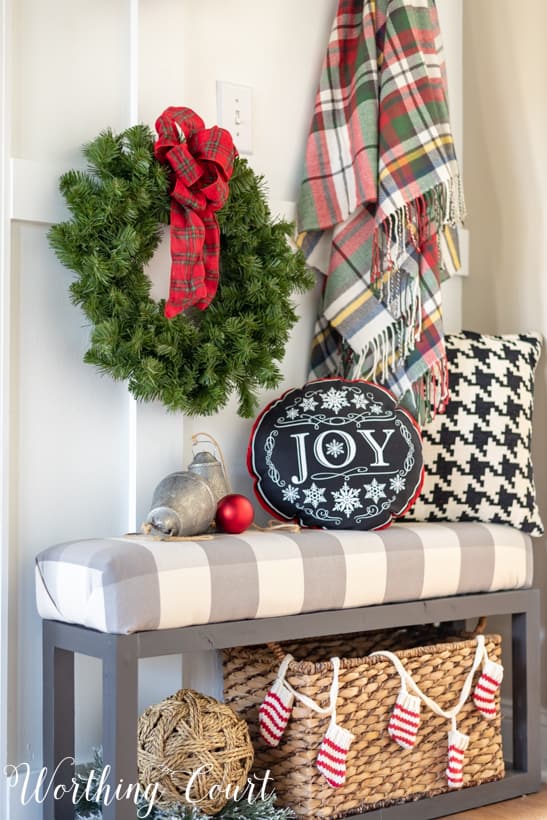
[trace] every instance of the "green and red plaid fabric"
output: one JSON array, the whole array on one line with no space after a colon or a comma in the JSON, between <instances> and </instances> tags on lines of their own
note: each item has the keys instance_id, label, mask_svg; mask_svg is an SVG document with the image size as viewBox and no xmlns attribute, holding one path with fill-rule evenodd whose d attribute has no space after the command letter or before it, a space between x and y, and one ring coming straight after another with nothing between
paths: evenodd
<instances>
[{"instance_id":1,"label":"green and red plaid fabric","mask_svg":"<svg viewBox=\"0 0 547 820\"><path fill-rule=\"evenodd\" d=\"M191 305L204 310L214 297L218 286L220 241L219 230L215 212L223 206L229 194L228 182L231 176L236 152L229 132L216 126L206 129L203 120L189 108L168 107L156 121L158 137L154 147L155 156L160 162L169 164L174 174L170 219L171 256L172 260L169 297L165 307L165 315L170 319Z\"/></svg>"},{"instance_id":2,"label":"green and red plaid fabric","mask_svg":"<svg viewBox=\"0 0 547 820\"><path fill-rule=\"evenodd\" d=\"M305 173L298 206L299 239L310 266L327 275L312 350L312 378L334 375L370 378L387 386L414 412L423 417L422 408L439 406L446 400L447 382L439 282L459 268L456 226L463 218L465 209L462 188L449 121L443 53L434 0L339 0L318 90L306 152Z\"/></svg>"}]
</instances>

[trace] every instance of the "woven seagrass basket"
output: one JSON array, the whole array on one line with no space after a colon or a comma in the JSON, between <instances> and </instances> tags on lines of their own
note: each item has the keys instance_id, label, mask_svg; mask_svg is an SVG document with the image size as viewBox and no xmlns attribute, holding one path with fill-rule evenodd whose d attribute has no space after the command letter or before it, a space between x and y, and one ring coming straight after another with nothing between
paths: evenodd
<instances>
[{"instance_id":1,"label":"woven seagrass basket","mask_svg":"<svg viewBox=\"0 0 547 820\"><path fill-rule=\"evenodd\" d=\"M450 721L422 707L422 720L415 747L406 751L389 738L387 727L400 687L400 678L389 659L365 657L376 650L394 650L420 689L446 711L456 704L474 661L477 645L474 632L451 636L431 626L258 646L224 650L224 686L226 703L247 720L255 752L254 771L262 775L269 769L280 804L292 807L298 818L337 818L446 792L447 742ZM333 672L329 657L340 657L337 724L356 735L347 756L347 777L344 785L333 789L316 769L316 758L330 719L296 702L279 746L272 748L259 737L258 708L275 679L280 662L288 652L296 659L289 664L287 680L291 686L323 707L328 705ZM469 697L457 718L458 731L470 736L464 767L464 788L504 777L498 690L495 701L497 717L486 721ZM501 663L501 636L486 635L485 644L489 659ZM481 673L476 672L473 686Z\"/></svg>"}]
</instances>

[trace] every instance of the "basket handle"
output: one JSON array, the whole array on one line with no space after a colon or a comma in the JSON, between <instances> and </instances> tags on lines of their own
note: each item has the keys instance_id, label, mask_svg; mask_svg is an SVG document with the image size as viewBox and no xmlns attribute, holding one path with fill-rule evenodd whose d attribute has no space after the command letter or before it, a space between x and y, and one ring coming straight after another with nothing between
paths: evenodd
<instances>
[{"instance_id":1,"label":"basket handle","mask_svg":"<svg viewBox=\"0 0 547 820\"><path fill-rule=\"evenodd\" d=\"M487 625L488 620L486 616L480 616L474 629L469 630L462 633L462 637L474 638L480 635L484 635Z\"/></svg>"},{"instance_id":2,"label":"basket handle","mask_svg":"<svg viewBox=\"0 0 547 820\"><path fill-rule=\"evenodd\" d=\"M487 616L481 616L478 620L477 624L474 631L474 635L481 635L485 632L487 624Z\"/></svg>"},{"instance_id":3,"label":"basket handle","mask_svg":"<svg viewBox=\"0 0 547 820\"><path fill-rule=\"evenodd\" d=\"M317 713L324 715L334 715L333 720L336 721L336 701L338 694L338 677L340 662L338 657L331 658L331 662L333 667L333 679L330 692L330 699L329 706L325 707L321 707L310 698L294 689L286 679L286 676L289 666L294 659L292 655L284 653L279 644L273 643L267 644L277 660L281 661L277 674L276 680L281 681L286 689L300 702Z\"/></svg>"},{"instance_id":4,"label":"basket handle","mask_svg":"<svg viewBox=\"0 0 547 820\"><path fill-rule=\"evenodd\" d=\"M278 643L273 642L267 643L267 647L271 652L276 660L280 663L282 662L286 655L286 654Z\"/></svg>"}]
</instances>

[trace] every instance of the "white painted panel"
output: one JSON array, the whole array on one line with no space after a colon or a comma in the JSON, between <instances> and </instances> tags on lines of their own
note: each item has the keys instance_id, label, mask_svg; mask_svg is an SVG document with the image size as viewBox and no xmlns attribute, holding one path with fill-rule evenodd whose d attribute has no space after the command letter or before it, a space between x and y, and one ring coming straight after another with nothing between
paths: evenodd
<instances>
[{"instance_id":1,"label":"white painted panel","mask_svg":"<svg viewBox=\"0 0 547 820\"><path fill-rule=\"evenodd\" d=\"M153 126L158 116L169 106L185 106L190 104L186 95L185 78L186 67L184 56L189 40L194 36L188 25L186 3L182 0L139 0L139 120ZM208 41L204 41L203 48L210 55L215 53L210 49ZM206 4L197 2L197 6L207 13Z\"/></svg>"},{"instance_id":2,"label":"white painted panel","mask_svg":"<svg viewBox=\"0 0 547 820\"><path fill-rule=\"evenodd\" d=\"M10 215L12 219L44 223L49 224L63 221L69 218L69 213L59 190L59 177L73 166L65 163L51 164L30 160L12 159L10 165Z\"/></svg>"},{"instance_id":3,"label":"white painted panel","mask_svg":"<svg viewBox=\"0 0 547 820\"><path fill-rule=\"evenodd\" d=\"M137 483L136 506L137 516L136 520L137 530L144 521L151 507L152 494L155 487L167 473L187 468L183 456L183 416L179 413L170 413L158 402L138 405L136 465Z\"/></svg>"},{"instance_id":4,"label":"white painted panel","mask_svg":"<svg viewBox=\"0 0 547 820\"><path fill-rule=\"evenodd\" d=\"M82 315L69 301L68 288L71 274L55 261L48 247L44 228L22 224L13 234L16 253L12 286L14 293L12 352L15 372L14 399L16 415L13 421L12 435L17 443L16 472L18 499L12 538L17 551L19 578L19 648L17 747L11 754L30 763L40 760L40 690L39 686L40 624L34 605L33 559L37 552L52 543L69 539L121 532L126 518L127 404L125 387L100 376L95 369L82 363L82 356L87 346L88 334Z\"/></svg>"},{"instance_id":5,"label":"white painted panel","mask_svg":"<svg viewBox=\"0 0 547 820\"><path fill-rule=\"evenodd\" d=\"M14 97L18 103L13 111L14 129L13 156L52 162L77 161L80 147L108 125L118 131L126 127L129 117L129 6L127 0L47 0L15 0L14 6Z\"/></svg>"}]
</instances>

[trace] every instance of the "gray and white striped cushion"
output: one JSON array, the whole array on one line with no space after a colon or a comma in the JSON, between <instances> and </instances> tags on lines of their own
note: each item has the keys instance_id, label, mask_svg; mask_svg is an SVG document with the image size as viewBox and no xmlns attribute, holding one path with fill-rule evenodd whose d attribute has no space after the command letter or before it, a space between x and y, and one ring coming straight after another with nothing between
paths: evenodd
<instances>
[{"instance_id":1,"label":"gray and white striped cushion","mask_svg":"<svg viewBox=\"0 0 547 820\"><path fill-rule=\"evenodd\" d=\"M38 611L43 618L81 624L108 633L127 633L241 619L248 619L531 586L532 578L532 550L530 537L504 525L469 523L397 523L384 530L367 532L304 530L298 533L248 531L240 535L219 535L204 541L159 541L143 536L83 540L54 546L40 553L36 560L36 588Z\"/></svg>"}]
</instances>

